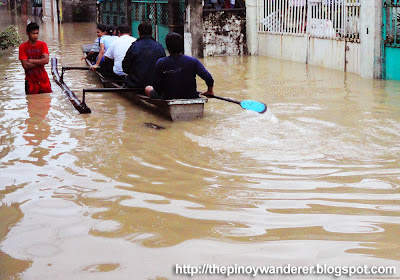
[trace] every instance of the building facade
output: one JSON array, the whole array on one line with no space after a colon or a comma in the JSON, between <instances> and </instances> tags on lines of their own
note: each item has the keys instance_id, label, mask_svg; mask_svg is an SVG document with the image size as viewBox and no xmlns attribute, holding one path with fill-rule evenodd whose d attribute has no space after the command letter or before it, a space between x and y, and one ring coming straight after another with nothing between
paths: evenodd
<instances>
[{"instance_id":1,"label":"building facade","mask_svg":"<svg viewBox=\"0 0 400 280\"><path fill-rule=\"evenodd\" d=\"M343 71L356 73L369 78L382 78L382 67L381 62L382 54L380 45L382 41L381 18L382 4L380 0L322 0L247 0L246 4L247 12L248 49L251 54L263 55L311 64Z\"/></svg>"},{"instance_id":2,"label":"building facade","mask_svg":"<svg viewBox=\"0 0 400 280\"><path fill-rule=\"evenodd\" d=\"M82 19L116 25L123 23L129 24L132 28L134 36L138 36L137 27L141 21L148 20L154 24L156 39L164 44L166 34L171 31L179 32L185 36L185 53L199 57L229 55L261 55L310 64L342 71L355 73L367 78L400 79L400 67L398 62L400 58L400 5L397 1L387 0L248 0L240 2L217 0L101 0L97 5L87 0L43 0L43 18L56 18L61 22L76 21ZM25 5L29 11L29 1ZM20 0L24 3L29 0Z\"/></svg>"}]
</instances>

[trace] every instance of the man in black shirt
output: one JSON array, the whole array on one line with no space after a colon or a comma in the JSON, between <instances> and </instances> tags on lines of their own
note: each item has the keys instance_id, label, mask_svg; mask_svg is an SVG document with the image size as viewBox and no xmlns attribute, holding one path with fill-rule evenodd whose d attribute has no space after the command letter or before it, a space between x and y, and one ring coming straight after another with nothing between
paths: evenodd
<instances>
[{"instance_id":1,"label":"man in black shirt","mask_svg":"<svg viewBox=\"0 0 400 280\"><path fill-rule=\"evenodd\" d=\"M166 38L166 43L170 56L158 60L154 70L152 86L146 86L145 91L146 95L154 98L167 99L184 99L197 98L198 96L196 81L196 75L200 76L205 81L208 88L207 92L203 93L205 95L213 95L213 87L214 81L210 73L205 68L200 61L195 58L189 56L183 55L184 46L183 43L183 37L177 33L169 33Z\"/></svg>"},{"instance_id":2,"label":"man in black shirt","mask_svg":"<svg viewBox=\"0 0 400 280\"><path fill-rule=\"evenodd\" d=\"M138 26L139 38L132 44L128 50L122 63L123 70L127 75L125 79L125 87L132 88L143 88L151 83L151 80L155 65L158 59L166 56L164 49L161 44L156 41L152 38L152 25L148 22L143 22Z\"/></svg>"}]
</instances>

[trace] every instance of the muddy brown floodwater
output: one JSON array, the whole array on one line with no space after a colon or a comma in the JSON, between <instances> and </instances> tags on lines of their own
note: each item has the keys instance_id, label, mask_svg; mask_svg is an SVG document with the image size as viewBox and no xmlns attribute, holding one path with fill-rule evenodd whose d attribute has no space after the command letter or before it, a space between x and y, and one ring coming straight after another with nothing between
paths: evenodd
<instances>
[{"instance_id":1,"label":"muddy brown floodwater","mask_svg":"<svg viewBox=\"0 0 400 280\"><path fill-rule=\"evenodd\" d=\"M24 73L18 58L18 47L2 53L0 66L0 279L181 279L186 277L175 274L175 264L199 264L268 266L301 265L356 266L395 266L400 273L400 101L400 82L363 79L357 75L264 57L212 57L201 60L214 76L216 94L240 100L250 99L268 103L268 111L263 115L241 109L238 105L216 100L209 100L202 120L172 123L137 107L114 93L91 93L86 101L93 113L88 115L78 114L57 85L52 81L53 93L31 96L24 95ZM93 42L95 35L94 23L55 24L47 21L41 22L40 39L48 42L50 57L59 57L59 65L82 65L80 45ZM69 71L65 77L66 81L80 96L82 88L101 87L93 73ZM24 40L26 19L1 10L1 28L11 23L17 25ZM197 275L192 279L227 279L221 275ZM146 126L145 121L164 126L165 130L156 130ZM228 279L251 279L247 274L232 276ZM200 89L205 90L204 82L198 81ZM332 279L329 274L314 277ZM286 279L284 274L272 279ZM257 276L262 279L272 276Z\"/></svg>"}]
</instances>

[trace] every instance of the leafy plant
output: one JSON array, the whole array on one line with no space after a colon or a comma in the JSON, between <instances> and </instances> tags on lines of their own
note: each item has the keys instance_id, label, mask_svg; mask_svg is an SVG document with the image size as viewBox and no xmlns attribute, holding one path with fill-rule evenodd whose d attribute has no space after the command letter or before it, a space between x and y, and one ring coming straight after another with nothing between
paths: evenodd
<instances>
[{"instance_id":1,"label":"leafy plant","mask_svg":"<svg viewBox=\"0 0 400 280\"><path fill-rule=\"evenodd\" d=\"M11 25L11 26L6 27L1 33L0 31L0 49L3 50L4 50L10 47L18 45L20 41L20 37L16 26Z\"/></svg>"}]
</instances>

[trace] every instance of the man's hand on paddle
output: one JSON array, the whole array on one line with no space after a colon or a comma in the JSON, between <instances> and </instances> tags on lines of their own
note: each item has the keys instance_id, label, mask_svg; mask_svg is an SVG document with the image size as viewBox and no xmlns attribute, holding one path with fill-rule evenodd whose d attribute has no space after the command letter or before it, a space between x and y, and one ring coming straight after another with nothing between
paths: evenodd
<instances>
[{"instance_id":1,"label":"man's hand on paddle","mask_svg":"<svg viewBox=\"0 0 400 280\"><path fill-rule=\"evenodd\" d=\"M213 88L214 87L208 87L208 90L207 91L202 93L202 95L206 96L207 97L211 95L212 97L214 95Z\"/></svg>"}]
</instances>

